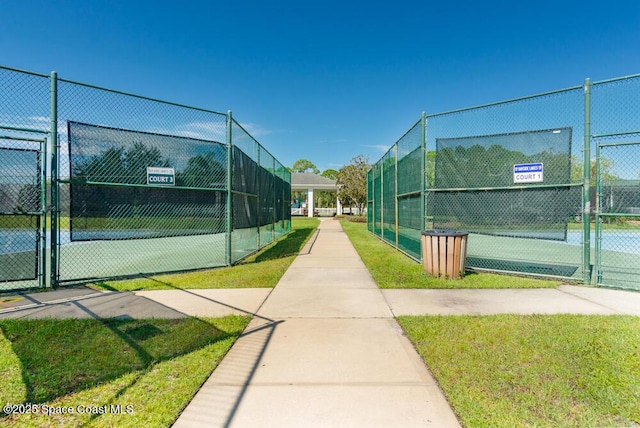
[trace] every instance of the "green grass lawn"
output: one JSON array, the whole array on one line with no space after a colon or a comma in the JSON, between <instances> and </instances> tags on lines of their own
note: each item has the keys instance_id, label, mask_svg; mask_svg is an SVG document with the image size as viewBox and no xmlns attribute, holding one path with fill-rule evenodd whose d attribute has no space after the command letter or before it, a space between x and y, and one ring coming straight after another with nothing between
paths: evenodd
<instances>
[{"instance_id":1,"label":"green grass lawn","mask_svg":"<svg viewBox=\"0 0 640 428\"><path fill-rule=\"evenodd\" d=\"M404 316L397 319L437 380L465 427L533 427L640 426L640 317L563 315L543 316L496 315L490 316ZM170 426L201 385L213 371L251 318L233 316L218 319L142 320L0 320L0 402L5 403L36 403L56 407L131 405L132 414L0 415L0 426ZM318 225L316 219L294 219L292 233L234 267L95 284L108 290L274 286ZM467 274L463 280L446 280L427 277L420 265L367 232L365 224L341 223L380 288L508 288L555 287L559 282L492 274Z\"/></svg>"},{"instance_id":2,"label":"green grass lawn","mask_svg":"<svg viewBox=\"0 0 640 428\"><path fill-rule=\"evenodd\" d=\"M295 218L292 221L292 229L291 233L244 260L238 265L214 269L172 274L155 275L146 277L123 280L104 281L89 283L89 286L101 289L124 291L168 289L179 288L199 289L206 288L273 288L319 225L319 219Z\"/></svg>"},{"instance_id":3,"label":"green grass lawn","mask_svg":"<svg viewBox=\"0 0 640 428\"><path fill-rule=\"evenodd\" d=\"M435 377L464 427L615 427L640 426L640 317L616 316L555 315L549 316L495 315L491 316L400 316L398 321ZM343 222L343 227L380 288L527 288L556 287L560 282L485 273L469 273L461 280L447 280L426 276L421 265L370 234L362 224Z\"/></svg>"},{"instance_id":4,"label":"green grass lawn","mask_svg":"<svg viewBox=\"0 0 640 428\"><path fill-rule=\"evenodd\" d=\"M216 319L185 318L176 320L117 320L113 319L37 320L0 320L0 401L3 405L26 403L40 405L40 414L12 414L0 413L0 425L9 427L100 426L170 426L219 363L248 323L251 317L228 316ZM75 409L71 415L43 415L44 406L53 409L65 407ZM79 405L97 410L108 408L105 414L79 413ZM122 405L123 414L113 414L110 405Z\"/></svg>"},{"instance_id":5,"label":"green grass lawn","mask_svg":"<svg viewBox=\"0 0 640 428\"><path fill-rule=\"evenodd\" d=\"M380 288L424 288L435 289L472 288L476 289L485 288L555 288L561 283L557 281L484 273L477 273L467 272L464 278L456 280L437 278L426 275L422 265L386 244L372 234L368 232L365 224L342 221L342 226L360 256Z\"/></svg>"},{"instance_id":6,"label":"green grass lawn","mask_svg":"<svg viewBox=\"0 0 640 428\"><path fill-rule=\"evenodd\" d=\"M464 427L638 427L640 419L640 317L564 315L539 316L496 315L492 316L401 316L398 320L444 391Z\"/></svg>"},{"instance_id":7,"label":"green grass lawn","mask_svg":"<svg viewBox=\"0 0 640 428\"><path fill-rule=\"evenodd\" d=\"M170 426L217 366L249 321L250 317L231 316L217 319L186 318L175 320L150 319L146 320L95 319L55 320L0 320L0 403L5 404L38 404L41 413L46 405L49 409L74 408L74 413L65 415L13 414L0 413L0 425L12 427L73 426ZM253 255L234 267L176 274L161 275L118 281L106 281L93 284L96 288L117 290L200 288L274 287L320 223L317 219L294 219L290 234ZM76 410L79 405L95 409L100 414L80 413ZM110 411L111 406L122 405L124 414L115 414Z\"/></svg>"},{"instance_id":8,"label":"green grass lawn","mask_svg":"<svg viewBox=\"0 0 640 428\"><path fill-rule=\"evenodd\" d=\"M613 220L613 221L609 218L605 218L602 224L601 223L603 230L639 230L638 220L637 218L621 219ZM581 223L568 223L568 230L583 230L583 224ZM592 222L590 225L590 230L593 232L595 229L595 223Z\"/></svg>"}]
</instances>

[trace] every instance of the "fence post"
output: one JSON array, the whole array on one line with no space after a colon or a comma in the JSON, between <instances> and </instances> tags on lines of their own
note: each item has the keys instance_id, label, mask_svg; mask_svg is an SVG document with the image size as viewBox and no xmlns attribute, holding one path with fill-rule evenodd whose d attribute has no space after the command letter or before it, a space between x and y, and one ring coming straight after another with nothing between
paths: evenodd
<instances>
[{"instance_id":1,"label":"fence post","mask_svg":"<svg viewBox=\"0 0 640 428\"><path fill-rule=\"evenodd\" d=\"M587 77L584 84L584 136L583 149L584 153L583 162L583 212L582 216L583 228L583 284L590 284L591 266L590 241L590 222L591 212L590 189L591 161L590 157L591 135L591 81Z\"/></svg>"},{"instance_id":2,"label":"fence post","mask_svg":"<svg viewBox=\"0 0 640 428\"><path fill-rule=\"evenodd\" d=\"M276 239L275 236L275 227L276 207L276 198L275 194L276 176L277 178L276 171L275 159L272 155L272 173L273 181L274 185L272 193L272 242Z\"/></svg>"},{"instance_id":3,"label":"fence post","mask_svg":"<svg viewBox=\"0 0 640 428\"><path fill-rule=\"evenodd\" d=\"M376 216L377 202L375 197L376 193L375 179L377 170L377 163L372 165L371 170L371 181L367 180L368 189L371 188L371 213L368 212L368 216L371 220L370 230L375 236L376 232Z\"/></svg>"},{"instance_id":4,"label":"fence post","mask_svg":"<svg viewBox=\"0 0 640 428\"><path fill-rule=\"evenodd\" d=\"M47 145L51 139L43 138L40 147L39 161L40 175L40 226L39 231L40 235L39 250L40 264L39 269L41 269L39 277L39 287L50 287L50 277L47 273L47 266L48 262L46 244L47 222L47 162L48 164L47 158L48 154Z\"/></svg>"},{"instance_id":5,"label":"fence post","mask_svg":"<svg viewBox=\"0 0 640 428\"><path fill-rule=\"evenodd\" d=\"M421 167L422 175L421 208L422 214L421 229L426 231L427 221L426 201L427 181L426 160L427 156L426 143L426 113L422 111L421 120ZM421 256L422 259L422 253Z\"/></svg>"},{"instance_id":6,"label":"fence post","mask_svg":"<svg viewBox=\"0 0 640 428\"><path fill-rule=\"evenodd\" d=\"M58 138L57 131L58 122L57 113L58 96L57 91L57 72L52 71L50 75L50 129L51 151L50 178L51 199L50 212L51 223L50 230L51 237L50 242L50 251L49 284L52 288L57 286L58 263L58 220L59 207L58 194L58 173L57 168L58 164L57 153Z\"/></svg>"},{"instance_id":7,"label":"fence post","mask_svg":"<svg viewBox=\"0 0 640 428\"><path fill-rule=\"evenodd\" d=\"M398 181L399 176L398 171L398 143L396 143L394 147L394 157L395 161L394 170L394 182L395 220L395 246L397 250L399 247L399 207L398 188L399 190Z\"/></svg>"},{"instance_id":8,"label":"fence post","mask_svg":"<svg viewBox=\"0 0 640 428\"><path fill-rule=\"evenodd\" d=\"M596 189L595 226L595 262L591 277L591 285L596 286L601 280L601 239L602 227L601 223L602 191L601 160L601 148L599 142L596 142L596 173L595 178L596 182L595 185Z\"/></svg>"},{"instance_id":9,"label":"fence post","mask_svg":"<svg viewBox=\"0 0 640 428\"><path fill-rule=\"evenodd\" d=\"M230 109L227 113L227 181L226 185L227 189L226 208L226 264L230 266L232 263L232 205L232 179L233 167L232 158L233 154L232 149L232 113Z\"/></svg>"},{"instance_id":10,"label":"fence post","mask_svg":"<svg viewBox=\"0 0 640 428\"><path fill-rule=\"evenodd\" d=\"M256 200L257 212L257 229L256 246L256 250L259 250L261 247L260 233L261 227L261 219L262 207L260 197L260 186L257 186L256 190L257 196ZM257 149L257 173L259 173L261 166L261 148L254 139L254 144Z\"/></svg>"},{"instance_id":11,"label":"fence post","mask_svg":"<svg viewBox=\"0 0 640 428\"><path fill-rule=\"evenodd\" d=\"M384 156L381 160L382 164L380 171L380 206L381 212L380 210L381 217L380 215L381 223L381 232L380 236L383 241L385 240L384 234L385 228L385 219L384 212L385 208L384 187Z\"/></svg>"}]
</instances>

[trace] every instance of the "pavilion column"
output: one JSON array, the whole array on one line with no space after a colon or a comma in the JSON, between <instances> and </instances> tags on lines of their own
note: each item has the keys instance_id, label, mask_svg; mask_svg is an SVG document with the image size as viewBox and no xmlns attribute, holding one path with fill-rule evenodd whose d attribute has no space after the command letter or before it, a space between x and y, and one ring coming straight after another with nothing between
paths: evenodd
<instances>
[{"instance_id":1,"label":"pavilion column","mask_svg":"<svg viewBox=\"0 0 640 428\"><path fill-rule=\"evenodd\" d=\"M342 210L342 206L339 198L336 198L336 215L341 215L343 214Z\"/></svg>"},{"instance_id":2,"label":"pavilion column","mask_svg":"<svg viewBox=\"0 0 640 428\"><path fill-rule=\"evenodd\" d=\"M315 208L314 203L314 195L313 188L309 188L308 191L308 199L307 203L308 207L308 217L313 217Z\"/></svg>"}]
</instances>

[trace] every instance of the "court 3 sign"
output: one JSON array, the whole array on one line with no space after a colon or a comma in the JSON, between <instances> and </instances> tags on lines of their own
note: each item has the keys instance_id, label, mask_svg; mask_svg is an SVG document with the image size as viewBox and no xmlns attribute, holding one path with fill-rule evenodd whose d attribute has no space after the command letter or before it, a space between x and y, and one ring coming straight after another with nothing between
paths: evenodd
<instances>
[{"instance_id":1,"label":"court 3 sign","mask_svg":"<svg viewBox=\"0 0 640 428\"><path fill-rule=\"evenodd\" d=\"M544 178L543 163L528 163L526 164L515 164L513 167L513 175L514 183L524 183L543 182Z\"/></svg>"},{"instance_id":2,"label":"court 3 sign","mask_svg":"<svg viewBox=\"0 0 640 428\"><path fill-rule=\"evenodd\" d=\"M174 168L147 167L147 184L152 185L164 185L171 186L175 185L175 173Z\"/></svg>"}]
</instances>

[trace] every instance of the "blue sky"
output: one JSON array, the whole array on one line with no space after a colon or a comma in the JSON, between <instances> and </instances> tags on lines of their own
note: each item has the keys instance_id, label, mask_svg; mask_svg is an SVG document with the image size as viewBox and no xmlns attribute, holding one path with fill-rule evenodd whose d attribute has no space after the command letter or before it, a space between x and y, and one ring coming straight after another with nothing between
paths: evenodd
<instances>
[{"instance_id":1,"label":"blue sky","mask_svg":"<svg viewBox=\"0 0 640 428\"><path fill-rule=\"evenodd\" d=\"M505 1L398 1L394 2L334 1L139 1L70 1L0 0L0 65L44 73L56 70L60 77L133 93L232 114L279 160L289 167L299 158L309 159L322 170L346 165L352 157L363 153L373 163L419 119L421 112L435 113L579 85L588 77L596 81L640 72L640 2L633 0L601 2L564 0L529 2Z\"/></svg>"}]
</instances>

